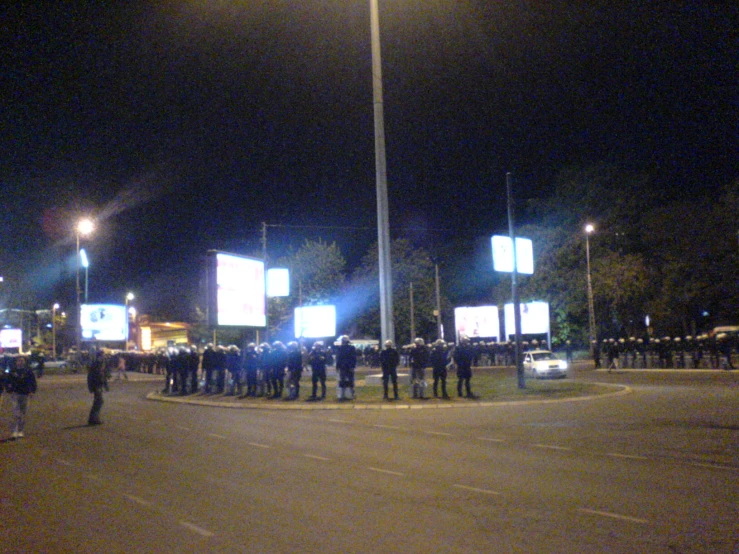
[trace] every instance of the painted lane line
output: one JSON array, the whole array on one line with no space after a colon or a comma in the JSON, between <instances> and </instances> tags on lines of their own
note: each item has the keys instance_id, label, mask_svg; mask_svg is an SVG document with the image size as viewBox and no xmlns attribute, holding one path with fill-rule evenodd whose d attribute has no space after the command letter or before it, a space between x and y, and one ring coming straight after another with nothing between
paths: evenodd
<instances>
[{"instance_id":1,"label":"painted lane line","mask_svg":"<svg viewBox=\"0 0 739 554\"><path fill-rule=\"evenodd\" d=\"M645 519L607 512L593 510L582 508L580 508L579 511L593 515L595 515L626 521L643 524L649 523L649 521Z\"/></svg>"},{"instance_id":2,"label":"painted lane line","mask_svg":"<svg viewBox=\"0 0 739 554\"><path fill-rule=\"evenodd\" d=\"M349 422L345 420L335 419L327 419L327 421L337 423L341 423L346 424Z\"/></svg>"},{"instance_id":3,"label":"painted lane line","mask_svg":"<svg viewBox=\"0 0 739 554\"><path fill-rule=\"evenodd\" d=\"M143 506L150 507L154 504L137 496L126 494L124 492L123 496L129 500Z\"/></svg>"},{"instance_id":4,"label":"painted lane line","mask_svg":"<svg viewBox=\"0 0 739 554\"><path fill-rule=\"evenodd\" d=\"M387 425L377 424L373 424L372 427L386 429L399 430L403 430L404 428L399 426Z\"/></svg>"},{"instance_id":5,"label":"painted lane line","mask_svg":"<svg viewBox=\"0 0 739 554\"><path fill-rule=\"evenodd\" d=\"M203 537L211 537L215 534L205 529L185 521L179 521L180 525L194 532Z\"/></svg>"},{"instance_id":6,"label":"painted lane line","mask_svg":"<svg viewBox=\"0 0 739 554\"><path fill-rule=\"evenodd\" d=\"M430 435L445 436L452 436L452 434L450 433L444 432L440 432L426 431L425 433Z\"/></svg>"},{"instance_id":7,"label":"painted lane line","mask_svg":"<svg viewBox=\"0 0 739 554\"><path fill-rule=\"evenodd\" d=\"M388 474L402 477L405 476L403 473L396 472L388 470L377 468L372 467L368 467L369 470L376 472Z\"/></svg>"},{"instance_id":8,"label":"painted lane line","mask_svg":"<svg viewBox=\"0 0 739 554\"><path fill-rule=\"evenodd\" d=\"M63 465L70 467L74 466L73 465L72 463L66 460L62 459L57 459L57 462Z\"/></svg>"},{"instance_id":9,"label":"painted lane line","mask_svg":"<svg viewBox=\"0 0 739 554\"><path fill-rule=\"evenodd\" d=\"M612 457L629 459L642 460L649 460L649 458L644 456L636 455L631 455L615 453L607 453L607 455Z\"/></svg>"},{"instance_id":10,"label":"painted lane line","mask_svg":"<svg viewBox=\"0 0 739 554\"><path fill-rule=\"evenodd\" d=\"M504 439L494 438L478 437L477 440L491 442L503 442L506 440Z\"/></svg>"},{"instance_id":11,"label":"painted lane line","mask_svg":"<svg viewBox=\"0 0 739 554\"><path fill-rule=\"evenodd\" d=\"M304 454L303 456L310 459L313 459L321 461L330 461L330 459L328 458L323 457L315 455Z\"/></svg>"},{"instance_id":12,"label":"painted lane line","mask_svg":"<svg viewBox=\"0 0 739 554\"><path fill-rule=\"evenodd\" d=\"M695 462L691 462L689 465L700 467L710 468L714 469L734 471L739 471L738 467L727 466L715 464L699 463Z\"/></svg>"},{"instance_id":13,"label":"painted lane line","mask_svg":"<svg viewBox=\"0 0 739 554\"><path fill-rule=\"evenodd\" d=\"M191 428L177 425L176 428L180 430L187 431L191 431Z\"/></svg>"},{"instance_id":14,"label":"painted lane line","mask_svg":"<svg viewBox=\"0 0 739 554\"><path fill-rule=\"evenodd\" d=\"M251 446L259 448L267 449L272 448L268 445L257 443L249 442L247 443L250 447Z\"/></svg>"},{"instance_id":15,"label":"painted lane line","mask_svg":"<svg viewBox=\"0 0 739 554\"><path fill-rule=\"evenodd\" d=\"M228 438L227 437L222 435L212 433L208 433L208 436L215 438L222 439L224 440Z\"/></svg>"},{"instance_id":16,"label":"painted lane line","mask_svg":"<svg viewBox=\"0 0 739 554\"><path fill-rule=\"evenodd\" d=\"M486 494L495 495L499 495L502 493L486 489L482 489L458 484L453 484L452 487L464 490L466 490Z\"/></svg>"},{"instance_id":17,"label":"painted lane line","mask_svg":"<svg viewBox=\"0 0 739 554\"><path fill-rule=\"evenodd\" d=\"M556 450L566 451L570 451L573 449L569 447L564 447L555 445L537 444L532 444L533 447L540 448Z\"/></svg>"}]
</instances>

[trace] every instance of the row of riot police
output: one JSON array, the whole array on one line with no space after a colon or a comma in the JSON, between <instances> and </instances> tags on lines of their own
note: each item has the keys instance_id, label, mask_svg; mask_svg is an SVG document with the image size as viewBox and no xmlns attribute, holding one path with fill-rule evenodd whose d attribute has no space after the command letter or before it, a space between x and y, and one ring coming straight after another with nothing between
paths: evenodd
<instances>
[{"instance_id":1,"label":"row of riot police","mask_svg":"<svg viewBox=\"0 0 739 554\"><path fill-rule=\"evenodd\" d=\"M732 356L739 346L737 338L727 334L693 336L652 338L648 336L641 338L630 337L617 339L612 338L599 341L592 341L593 356L596 369L603 367L602 357L606 357L606 367L610 369L627 368L647 369L652 368L666 369L705 368L715 368L734 369Z\"/></svg>"}]
</instances>

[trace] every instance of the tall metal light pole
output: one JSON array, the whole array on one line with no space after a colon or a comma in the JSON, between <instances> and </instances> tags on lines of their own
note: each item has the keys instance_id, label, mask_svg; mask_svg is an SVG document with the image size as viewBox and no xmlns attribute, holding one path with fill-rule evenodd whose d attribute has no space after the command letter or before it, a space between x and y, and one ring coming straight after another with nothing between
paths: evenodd
<instances>
[{"instance_id":1,"label":"tall metal light pole","mask_svg":"<svg viewBox=\"0 0 739 554\"><path fill-rule=\"evenodd\" d=\"M81 348L81 308L80 297L81 293L80 286L80 235L88 236L94 229L94 223L89 219L82 219L77 224L75 228L76 242L76 304L77 314L76 337L76 344L77 354L79 355Z\"/></svg>"},{"instance_id":2,"label":"tall metal light pole","mask_svg":"<svg viewBox=\"0 0 739 554\"><path fill-rule=\"evenodd\" d=\"M129 351L130 327L129 302L135 298L134 293L128 292L125 298L125 304L126 326L126 332L125 351Z\"/></svg>"},{"instance_id":3,"label":"tall metal light pole","mask_svg":"<svg viewBox=\"0 0 739 554\"><path fill-rule=\"evenodd\" d=\"M84 299L84 303L87 304L88 302L89 267L89 260L86 252L84 248L80 248L80 259L82 267L85 269L85 278Z\"/></svg>"},{"instance_id":4,"label":"tall metal light pole","mask_svg":"<svg viewBox=\"0 0 739 554\"><path fill-rule=\"evenodd\" d=\"M594 304L592 286L590 260L589 235L595 231L593 224L588 224L585 226L586 240L586 253L587 275L587 289L588 299L589 321L589 347L592 355L593 347L593 341L597 340L596 333L594 309Z\"/></svg>"},{"instance_id":5,"label":"tall metal light pole","mask_svg":"<svg viewBox=\"0 0 739 554\"><path fill-rule=\"evenodd\" d=\"M378 237L379 279L381 330L382 345L387 340L395 340L394 333L392 286L389 226L389 215L386 168L383 95L379 22L378 0L370 0L372 68L376 172L377 217Z\"/></svg>"},{"instance_id":6,"label":"tall metal light pole","mask_svg":"<svg viewBox=\"0 0 739 554\"><path fill-rule=\"evenodd\" d=\"M57 354L56 341L56 312L60 307L58 303L55 303L52 308L52 346L53 352L52 361L56 361Z\"/></svg>"},{"instance_id":7,"label":"tall metal light pole","mask_svg":"<svg viewBox=\"0 0 739 554\"><path fill-rule=\"evenodd\" d=\"M436 307L435 311L437 327L437 339L443 339L441 316L440 286L439 271L439 266L437 261L434 262L435 268L435 285Z\"/></svg>"}]
</instances>

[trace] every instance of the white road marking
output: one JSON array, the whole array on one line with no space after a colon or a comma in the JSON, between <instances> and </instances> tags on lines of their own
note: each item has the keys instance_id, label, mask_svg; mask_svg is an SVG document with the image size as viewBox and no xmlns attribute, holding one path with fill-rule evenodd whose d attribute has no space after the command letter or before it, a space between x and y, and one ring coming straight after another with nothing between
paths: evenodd
<instances>
[{"instance_id":1,"label":"white road marking","mask_svg":"<svg viewBox=\"0 0 739 554\"><path fill-rule=\"evenodd\" d=\"M481 441L496 442L504 442L505 440L506 439L495 438L491 438L479 437L476 439Z\"/></svg>"},{"instance_id":2,"label":"white road marking","mask_svg":"<svg viewBox=\"0 0 739 554\"><path fill-rule=\"evenodd\" d=\"M649 458L644 456L635 455L631 455L615 453L609 453L606 455L613 457L630 459L643 460L649 460Z\"/></svg>"},{"instance_id":3,"label":"white road marking","mask_svg":"<svg viewBox=\"0 0 739 554\"><path fill-rule=\"evenodd\" d=\"M177 425L179 426L176 426L177 429L185 431L191 431L191 429L187 427L181 426Z\"/></svg>"},{"instance_id":4,"label":"white road marking","mask_svg":"<svg viewBox=\"0 0 739 554\"><path fill-rule=\"evenodd\" d=\"M61 459L57 459L57 462L63 465L70 467L74 466L73 465L72 463L66 460Z\"/></svg>"},{"instance_id":5,"label":"white road marking","mask_svg":"<svg viewBox=\"0 0 739 554\"><path fill-rule=\"evenodd\" d=\"M209 432L208 436L220 439L227 439L227 437L218 434L210 433Z\"/></svg>"},{"instance_id":6,"label":"white road marking","mask_svg":"<svg viewBox=\"0 0 739 554\"><path fill-rule=\"evenodd\" d=\"M330 422L341 423L349 423L345 420L335 419L328 419L326 420Z\"/></svg>"},{"instance_id":7,"label":"white road marking","mask_svg":"<svg viewBox=\"0 0 739 554\"><path fill-rule=\"evenodd\" d=\"M567 451L571 451L573 449L569 447L564 447L555 445L537 444L532 444L533 447L548 449Z\"/></svg>"},{"instance_id":8,"label":"white road marking","mask_svg":"<svg viewBox=\"0 0 739 554\"><path fill-rule=\"evenodd\" d=\"M128 499L134 502L143 506L149 507L153 505L152 503L148 501L133 495L125 494L124 492L123 496Z\"/></svg>"},{"instance_id":9,"label":"white road marking","mask_svg":"<svg viewBox=\"0 0 739 554\"><path fill-rule=\"evenodd\" d=\"M374 424L371 426L378 428L388 429L399 430L403 430L404 428L399 426L385 425L378 424Z\"/></svg>"},{"instance_id":10,"label":"white road marking","mask_svg":"<svg viewBox=\"0 0 739 554\"><path fill-rule=\"evenodd\" d=\"M264 444L248 442L248 445L260 448L267 449L272 448L268 445L264 445Z\"/></svg>"},{"instance_id":11,"label":"white road marking","mask_svg":"<svg viewBox=\"0 0 739 554\"><path fill-rule=\"evenodd\" d=\"M210 537L215 534L205 529L185 521L180 521L179 524L188 529L204 537Z\"/></svg>"},{"instance_id":12,"label":"white road marking","mask_svg":"<svg viewBox=\"0 0 739 554\"><path fill-rule=\"evenodd\" d=\"M626 521L643 524L647 524L649 521L645 519L639 518L618 514L581 508L580 507L579 511L590 514L595 515Z\"/></svg>"},{"instance_id":13,"label":"white road marking","mask_svg":"<svg viewBox=\"0 0 739 554\"><path fill-rule=\"evenodd\" d=\"M692 462L692 463L688 464L693 466L710 468L715 469L734 471L739 471L739 468L730 466L725 466L716 464L712 464Z\"/></svg>"},{"instance_id":14,"label":"white road marking","mask_svg":"<svg viewBox=\"0 0 739 554\"><path fill-rule=\"evenodd\" d=\"M452 436L452 434L450 433L444 432L440 432L426 431L425 433L430 435L447 436Z\"/></svg>"},{"instance_id":15,"label":"white road marking","mask_svg":"<svg viewBox=\"0 0 739 554\"><path fill-rule=\"evenodd\" d=\"M453 484L452 487L465 490L482 493L487 494L496 495L500 495L500 492L472 487L467 486L458 484Z\"/></svg>"},{"instance_id":16,"label":"white road marking","mask_svg":"<svg viewBox=\"0 0 739 554\"><path fill-rule=\"evenodd\" d=\"M382 473L398 476L404 476L404 474L402 473L392 471L378 468L370 467L368 467L369 470Z\"/></svg>"},{"instance_id":17,"label":"white road marking","mask_svg":"<svg viewBox=\"0 0 739 554\"><path fill-rule=\"evenodd\" d=\"M330 459L328 458L323 457L314 455L304 454L303 456L307 458L323 461L330 461Z\"/></svg>"}]
</instances>

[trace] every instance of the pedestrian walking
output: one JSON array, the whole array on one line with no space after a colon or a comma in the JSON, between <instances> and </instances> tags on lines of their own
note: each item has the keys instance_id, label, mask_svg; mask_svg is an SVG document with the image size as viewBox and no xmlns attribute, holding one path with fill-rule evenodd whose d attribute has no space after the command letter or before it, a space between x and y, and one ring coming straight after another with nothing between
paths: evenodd
<instances>
[{"instance_id":1,"label":"pedestrian walking","mask_svg":"<svg viewBox=\"0 0 739 554\"><path fill-rule=\"evenodd\" d=\"M104 400L103 397L103 391L108 391L108 380L104 365L103 351L98 351L88 370L87 381L88 389L94 396L93 402L88 419L88 425L98 425L102 423L100 415Z\"/></svg>"},{"instance_id":2,"label":"pedestrian walking","mask_svg":"<svg viewBox=\"0 0 739 554\"><path fill-rule=\"evenodd\" d=\"M115 381L124 380L128 380L127 372L126 367L126 360L123 354L118 354L117 358L116 367L116 376Z\"/></svg>"},{"instance_id":3,"label":"pedestrian walking","mask_svg":"<svg viewBox=\"0 0 739 554\"><path fill-rule=\"evenodd\" d=\"M12 407L12 412L11 435L12 439L23 438L26 419L31 397L36 393L37 387L36 377L31 369L25 356L19 356L12 360L3 374L2 379L2 388L11 395Z\"/></svg>"}]
</instances>

